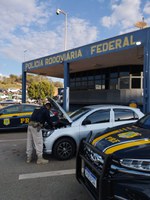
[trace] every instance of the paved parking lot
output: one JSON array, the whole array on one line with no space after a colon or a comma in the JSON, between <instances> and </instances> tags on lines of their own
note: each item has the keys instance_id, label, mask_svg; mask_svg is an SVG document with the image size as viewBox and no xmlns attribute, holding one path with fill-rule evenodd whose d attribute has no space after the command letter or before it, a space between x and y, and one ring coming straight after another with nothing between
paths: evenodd
<instances>
[{"instance_id":1,"label":"paved parking lot","mask_svg":"<svg viewBox=\"0 0 150 200\"><path fill-rule=\"evenodd\" d=\"M16 132L10 133L6 133L0 133L0 184L0 199L3 200L65 200L84 200L82 199L90 200L90 197L86 193L82 187L77 181L75 177L75 158L71 160L67 161L59 161L55 160L52 156L45 156L50 162L46 165L37 165L35 160L29 164L26 163L26 157L25 153L26 147L26 132Z\"/></svg>"}]
</instances>

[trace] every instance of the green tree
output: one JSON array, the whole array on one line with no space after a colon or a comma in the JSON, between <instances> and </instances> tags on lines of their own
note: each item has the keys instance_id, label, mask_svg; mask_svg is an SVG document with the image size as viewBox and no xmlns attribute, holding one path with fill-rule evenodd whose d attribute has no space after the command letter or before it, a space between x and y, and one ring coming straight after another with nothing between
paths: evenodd
<instances>
[{"instance_id":1,"label":"green tree","mask_svg":"<svg viewBox=\"0 0 150 200\"><path fill-rule=\"evenodd\" d=\"M38 82L33 81L28 87L27 90L29 98L34 99L38 99L38 91L37 93L38 89L37 91L38 87Z\"/></svg>"},{"instance_id":2,"label":"green tree","mask_svg":"<svg viewBox=\"0 0 150 200\"><path fill-rule=\"evenodd\" d=\"M34 81L29 84L28 89L27 88L29 98L34 99L39 99L43 100L48 97L52 97L54 94L54 85L53 83L48 81L49 80L43 80L39 82Z\"/></svg>"}]
</instances>

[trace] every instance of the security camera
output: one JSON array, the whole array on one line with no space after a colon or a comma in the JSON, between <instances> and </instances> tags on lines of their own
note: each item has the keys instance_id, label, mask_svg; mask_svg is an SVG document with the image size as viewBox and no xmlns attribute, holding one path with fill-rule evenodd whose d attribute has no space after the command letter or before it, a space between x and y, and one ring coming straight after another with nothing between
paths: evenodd
<instances>
[{"instance_id":1,"label":"security camera","mask_svg":"<svg viewBox=\"0 0 150 200\"><path fill-rule=\"evenodd\" d=\"M61 11L60 9L57 9L56 12L57 15L59 15Z\"/></svg>"}]
</instances>

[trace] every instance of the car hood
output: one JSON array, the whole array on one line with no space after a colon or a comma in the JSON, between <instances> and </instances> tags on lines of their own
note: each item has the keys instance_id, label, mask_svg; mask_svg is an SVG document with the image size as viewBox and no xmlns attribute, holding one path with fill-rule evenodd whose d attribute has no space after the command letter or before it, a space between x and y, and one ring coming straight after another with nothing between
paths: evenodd
<instances>
[{"instance_id":1,"label":"car hood","mask_svg":"<svg viewBox=\"0 0 150 200\"><path fill-rule=\"evenodd\" d=\"M70 117L69 116L65 111L54 99L50 98L49 100L53 107L57 110L61 112L68 121L70 123L72 123L72 121Z\"/></svg>"},{"instance_id":2,"label":"car hood","mask_svg":"<svg viewBox=\"0 0 150 200\"><path fill-rule=\"evenodd\" d=\"M144 149L149 149L150 151L150 130L141 128L139 127L135 124L131 124L127 126L119 126L118 129L109 129L109 130L102 133L103 134L96 135L92 142L92 145L99 149L100 151L105 153L106 154L123 154L131 152L134 154L134 151L136 151L139 149L144 151ZM141 152L143 151L138 151Z\"/></svg>"}]
</instances>

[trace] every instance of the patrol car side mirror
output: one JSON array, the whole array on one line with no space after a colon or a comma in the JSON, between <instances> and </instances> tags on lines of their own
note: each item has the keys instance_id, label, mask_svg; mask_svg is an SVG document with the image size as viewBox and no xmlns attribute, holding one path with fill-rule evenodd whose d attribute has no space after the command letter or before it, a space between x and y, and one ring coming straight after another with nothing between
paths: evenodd
<instances>
[{"instance_id":1,"label":"patrol car side mirror","mask_svg":"<svg viewBox=\"0 0 150 200\"><path fill-rule=\"evenodd\" d=\"M91 124L91 121L89 119L85 119L82 123L82 125L87 125Z\"/></svg>"}]
</instances>

